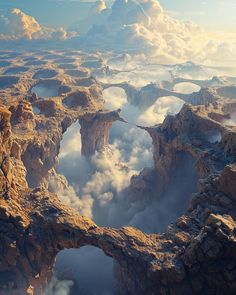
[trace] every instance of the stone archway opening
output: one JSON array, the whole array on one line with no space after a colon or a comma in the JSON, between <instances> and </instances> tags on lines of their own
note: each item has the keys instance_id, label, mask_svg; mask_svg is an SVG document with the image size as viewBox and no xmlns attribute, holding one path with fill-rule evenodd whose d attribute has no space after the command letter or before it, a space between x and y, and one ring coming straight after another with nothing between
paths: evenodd
<instances>
[{"instance_id":1,"label":"stone archway opening","mask_svg":"<svg viewBox=\"0 0 236 295\"><path fill-rule=\"evenodd\" d=\"M138 125L145 126L154 126L154 125L162 123L167 115L169 114L174 115L178 113L184 104L185 102L181 99L175 96L166 96L159 98L155 103L141 113L138 119Z\"/></svg>"},{"instance_id":2,"label":"stone archway opening","mask_svg":"<svg viewBox=\"0 0 236 295\"><path fill-rule=\"evenodd\" d=\"M79 249L69 249L60 251L57 256L54 271L53 278L49 286L48 291L56 290L58 293L53 292L47 294L50 295L62 294L69 295L94 295L98 294L105 295L111 295L116 293L116 285L113 270L114 265L112 258L105 255L103 251L93 246L84 246ZM59 293L61 290L65 293Z\"/></svg>"},{"instance_id":3,"label":"stone archway opening","mask_svg":"<svg viewBox=\"0 0 236 295\"><path fill-rule=\"evenodd\" d=\"M66 176L66 177L70 183L73 183L77 181L77 177L82 171L78 170L80 169L81 153L81 136L80 131L81 127L79 123L79 121L77 121L69 127L65 133L63 134L63 138L60 144L60 146L58 172Z\"/></svg>"},{"instance_id":4,"label":"stone archway opening","mask_svg":"<svg viewBox=\"0 0 236 295\"><path fill-rule=\"evenodd\" d=\"M108 88L103 90L103 97L105 101L105 108L110 109L116 109L120 108L127 103L127 96L124 90L125 89L123 89L119 87L110 87Z\"/></svg>"}]
</instances>

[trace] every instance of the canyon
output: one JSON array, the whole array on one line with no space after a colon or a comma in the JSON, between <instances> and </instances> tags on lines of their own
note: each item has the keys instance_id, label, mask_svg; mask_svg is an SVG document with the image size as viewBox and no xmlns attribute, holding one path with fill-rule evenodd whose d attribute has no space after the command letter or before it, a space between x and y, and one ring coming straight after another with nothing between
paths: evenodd
<instances>
[{"instance_id":1,"label":"canyon","mask_svg":"<svg viewBox=\"0 0 236 295\"><path fill-rule=\"evenodd\" d=\"M155 294L159 295L214 294L236 294L236 241L235 237L236 219L236 126L232 123L236 110L236 94L235 77L215 77L209 80L197 80L175 77L172 81L148 84L142 87L133 86L129 82L107 83L96 78L96 73L104 72L104 65L96 54L75 52L73 57L66 56L66 52L46 52L39 50L31 56L39 62L20 73L4 73L12 66L5 64L0 77L0 238L0 295L43 294L51 280L57 255L65 249L76 249L89 245L99 248L114 261L114 274L117 284L117 294ZM152 168L143 167L140 173L131 177L129 186L123 191L129 202L134 203L143 199L148 202L161 201L171 192L180 204L186 198L189 207L182 213L161 232L147 233L131 226L117 228L98 226L91 218L81 215L73 208L63 203L51 187L49 179L54 176L59 186L68 186L57 170L61 142L65 133L75 123L79 121L81 138L81 154L88 158L109 148L109 132L116 120L123 124L129 124L129 118L123 118L121 109L106 110L103 91L111 87L122 88L126 93L128 102L146 110L161 97L176 96L183 100L185 104L177 114L168 114L162 123L149 127L138 124L134 127L146 131L146 136L152 139L154 164ZM184 82L192 82L203 88L198 92L187 94L173 91L174 84ZM27 57L22 52L22 56L14 57L12 63L18 63L20 68L25 65ZM184 180L193 184L189 189L185 188ZM183 191L178 193L177 183L183 186ZM194 175L189 175L189 167L194 171ZM7 57L9 53L5 52L0 56Z\"/></svg>"}]
</instances>

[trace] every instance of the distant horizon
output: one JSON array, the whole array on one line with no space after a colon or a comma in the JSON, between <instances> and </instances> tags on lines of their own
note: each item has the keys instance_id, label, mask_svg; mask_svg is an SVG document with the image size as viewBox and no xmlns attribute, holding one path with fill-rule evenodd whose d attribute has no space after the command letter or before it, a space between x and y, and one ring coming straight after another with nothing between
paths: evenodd
<instances>
[{"instance_id":1,"label":"distant horizon","mask_svg":"<svg viewBox=\"0 0 236 295\"><path fill-rule=\"evenodd\" d=\"M168 13L175 16L175 18L186 21L192 21L210 31L221 31L236 32L236 2L233 0L221 1L223 0L209 0L196 2L192 0L189 1L183 0L174 1L170 0L160 0L159 2ZM24 12L35 17L38 21L44 25L57 27L60 26L67 28L75 22L83 18L86 14L94 1L66 0L44 0L40 1L32 0L23 0L19 1L15 0L1 0L0 8L0 12L8 10L12 8L19 8ZM56 8L57 13L53 15L53 19L51 15ZM115 1L105 1L111 3ZM48 7L45 9L45 4Z\"/></svg>"},{"instance_id":2,"label":"distant horizon","mask_svg":"<svg viewBox=\"0 0 236 295\"><path fill-rule=\"evenodd\" d=\"M123 295L163 294L188 295L236 294L236 185L236 0L115 0L111 1L71 0L0 0L0 249L0 295L72 295Z\"/></svg>"}]
</instances>

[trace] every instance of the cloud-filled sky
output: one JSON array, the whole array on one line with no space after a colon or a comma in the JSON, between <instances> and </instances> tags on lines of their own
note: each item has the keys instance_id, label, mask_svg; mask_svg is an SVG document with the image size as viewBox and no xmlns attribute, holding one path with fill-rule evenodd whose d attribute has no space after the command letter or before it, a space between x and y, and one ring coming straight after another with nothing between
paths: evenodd
<instances>
[{"instance_id":1,"label":"cloud-filled sky","mask_svg":"<svg viewBox=\"0 0 236 295\"><path fill-rule=\"evenodd\" d=\"M226 5L220 0L212 0L197 2L179 0L177 5L168 0L163 5L156 0L117 0L113 2L103 0L89 2L83 2L76 0L44 0L40 1L32 0L10 1L2 0L0 7L0 40L17 40L21 39L34 40L68 40L74 36L79 36L79 41L82 46L92 49L133 52L143 53L163 63L176 63L191 60L196 62L219 65L223 60L225 64L235 62L234 58L236 49L236 32L233 30L232 12L236 7L232 0L228 0ZM208 20L207 26L201 23ZM16 5L17 9L10 9ZM222 16L217 15L220 11Z\"/></svg>"},{"instance_id":2,"label":"cloud-filled sky","mask_svg":"<svg viewBox=\"0 0 236 295\"><path fill-rule=\"evenodd\" d=\"M193 21L209 29L225 30L236 31L236 0L203 0L199 1L193 0L161 0L159 1L166 11L167 9L171 14L180 19L189 20ZM42 1L34 0L0 0L0 11L14 7L18 8L35 17L43 24L58 26L56 25L68 26L79 18L83 17L91 4L91 1L71 0L40 0ZM52 13L55 12L55 8L57 12L52 19ZM108 3L112 3L112 1L108 1Z\"/></svg>"}]
</instances>

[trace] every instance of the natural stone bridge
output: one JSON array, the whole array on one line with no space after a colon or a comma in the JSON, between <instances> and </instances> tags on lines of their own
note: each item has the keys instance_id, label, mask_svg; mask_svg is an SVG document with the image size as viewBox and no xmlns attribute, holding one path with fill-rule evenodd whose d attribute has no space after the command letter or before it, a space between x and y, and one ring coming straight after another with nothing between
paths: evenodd
<instances>
[{"instance_id":1,"label":"natural stone bridge","mask_svg":"<svg viewBox=\"0 0 236 295\"><path fill-rule=\"evenodd\" d=\"M173 91L174 87L178 84L183 83L190 83L198 86L202 88L218 87L225 86L229 86L236 83L236 77L220 76L221 77L215 76L210 79L191 79L179 77L172 77L172 81L169 81L165 80L161 82L162 87L171 91Z\"/></svg>"},{"instance_id":2,"label":"natural stone bridge","mask_svg":"<svg viewBox=\"0 0 236 295\"><path fill-rule=\"evenodd\" d=\"M86 245L92 245L103 250L105 254L114 259L119 294L164 294L169 293L181 295L188 294L206 294L204 290L212 290L232 294L236 291L231 279L234 272L231 261L236 259L235 226L233 211L236 207L235 193L236 165L223 166L223 172L219 171L219 163L234 163L235 147L235 130L221 126L220 120L226 116L221 105L216 108L185 106L179 115L169 118L161 125L147 130L153 138L155 167L159 178L158 183L163 183L168 186L169 173L176 163L175 158L176 153L188 151L198 160L199 172L204 179L191 202L189 211L178 219L174 225L170 225L165 234L146 234L136 229L128 227L119 229L99 227L86 217L80 216L74 211L61 203L56 195L49 193L43 186L29 189L24 179L24 166L20 159L21 147L17 147L11 132L10 113L5 107L0 108L1 144L0 156L1 164L0 174L2 189L8 191L0 199L0 231L2 258L0 268L0 295L42 294L52 274L55 258L62 249L79 248ZM211 145L212 153L207 152L207 137L212 130L222 132L222 141L216 145ZM120 119L119 112L98 113L99 122ZM22 107L20 113L15 114L25 121L33 119L28 106ZM49 149L46 137L41 137L42 150L40 154L35 154L35 158L44 156L44 149ZM201 138L196 139L194 134L201 134ZM218 278L224 276L223 284ZM207 276L213 267L214 272ZM196 265L199 266L192 272ZM218 121L211 119L216 117Z\"/></svg>"},{"instance_id":3,"label":"natural stone bridge","mask_svg":"<svg viewBox=\"0 0 236 295\"><path fill-rule=\"evenodd\" d=\"M123 82L121 83L102 83L103 90L113 87L121 88L126 92L128 102L134 106L138 106L142 108L147 108L154 104L157 100L163 97L172 96L176 97L182 100L186 103L190 103L191 104L196 105L214 102L216 99L216 95L211 88L202 88L199 92L195 92L190 94L186 94L173 91L167 89L161 88L158 84L152 83L140 88L136 87L132 85L127 82Z\"/></svg>"},{"instance_id":4,"label":"natural stone bridge","mask_svg":"<svg viewBox=\"0 0 236 295\"><path fill-rule=\"evenodd\" d=\"M209 105L195 106L185 105L179 114L167 117L163 124L145 129L152 136L154 151L154 166L150 173L156 176L155 180L160 186L153 196L157 199L169 184L172 172L180 164L178 155L187 152L194 158L199 176L199 189L191 196L189 207L186 213L178 218L174 224L170 224L165 233L146 234L136 229L128 227L118 229L97 226L93 221L79 214L61 202L56 195L48 191L48 178L55 170L63 134L78 118L85 129L83 134L84 154L89 156L96 150L100 150L108 143L107 136L109 128L114 120L120 120L119 111L105 112L100 88L96 85L87 87L73 88L67 97L34 101L28 91L33 86L29 76L15 85L15 89L3 90L0 107L0 241L0 295L8 295L43 294L52 274L57 254L64 249L81 247L87 245L92 245L101 249L115 261L115 273L119 294L156 295L171 294L175 295L210 294L236 294L235 276L236 246L235 229L236 191L235 187L236 177L236 131L234 126L226 126L225 122L235 110L234 88L203 89L198 93L188 95L178 94L184 101L196 103L215 102ZM151 84L141 88L136 88L126 83L103 85L103 89L110 87L120 87L124 89L130 102L145 107L155 102L157 98L175 93ZM130 191L134 188L134 181L146 182L141 171L138 179L131 179ZM208 138L216 132L222 136L217 142L213 142ZM35 115L31 106L37 106L40 110L40 115ZM232 99L221 99L223 94ZM94 142L92 135L98 131ZM86 150L91 142L91 150Z\"/></svg>"}]
</instances>

